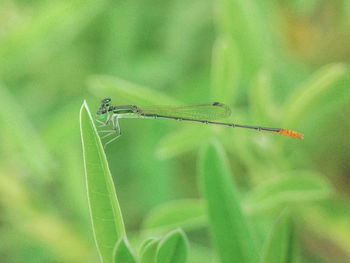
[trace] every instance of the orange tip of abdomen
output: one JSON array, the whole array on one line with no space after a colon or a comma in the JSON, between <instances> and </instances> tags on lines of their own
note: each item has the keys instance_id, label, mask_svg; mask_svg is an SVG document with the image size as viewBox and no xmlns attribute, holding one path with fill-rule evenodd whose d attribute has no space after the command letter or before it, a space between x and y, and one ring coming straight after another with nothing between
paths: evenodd
<instances>
[{"instance_id":1,"label":"orange tip of abdomen","mask_svg":"<svg viewBox=\"0 0 350 263\"><path fill-rule=\"evenodd\" d=\"M299 139L303 139L304 137L304 135L298 132L291 130L285 129L281 129L278 133L282 135L283 135L293 138Z\"/></svg>"}]
</instances>

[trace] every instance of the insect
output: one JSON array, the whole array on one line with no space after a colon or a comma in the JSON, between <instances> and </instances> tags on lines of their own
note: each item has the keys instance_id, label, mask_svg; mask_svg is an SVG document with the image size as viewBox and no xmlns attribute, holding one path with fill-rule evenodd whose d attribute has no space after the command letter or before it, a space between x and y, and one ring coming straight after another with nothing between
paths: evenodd
<instances>
[{"instance_id":1,"label":"insect","mask_svg":"<svg viewBox=\"0 0 350 263\"><path fill-rule=\"evenodd\" d=\"M103 98L101 104L96 114L100 117L106 116L106 121L96 120L104 126L112 124L112 130L100 130L107 134L101 137L103 139L115 134L115 137L109 140L104 146L112 142L121 136L121 131L119 123L119 119L124 118L135 118L158 119L169 119L181 121L199 122L200 123L227 126L237 128L254 129L252 130L271 132L287 136L292 138L303 139L303 134L292 130L280 128L274 128L255 126L243 125L232 123L217 122L216 120L230 116L231 112L230 108L224 104L217 102L210 103L179 106L166 106L144 107L140 107L133 105L127 105L115 106L111 105L111 98Z\"/></svg>"}]
</instances>

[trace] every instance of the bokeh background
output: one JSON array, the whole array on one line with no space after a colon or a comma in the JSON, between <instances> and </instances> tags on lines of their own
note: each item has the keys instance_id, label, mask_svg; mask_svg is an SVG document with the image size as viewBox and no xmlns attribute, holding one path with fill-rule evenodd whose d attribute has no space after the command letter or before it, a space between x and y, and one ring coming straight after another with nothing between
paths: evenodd
<instances>
[{"instance_id":1,"label":"bokeh background","mask_svg":"<svg viewBox=\"0 0 350 263\"><path fill-rule=\"evenodd\" d=\"M275 135L162 120L121 120L123 135L106 150L128 234L136 245L144 236L143 223L150 210L171 200L199 198L201 194L197 182L197 162L199 149L211 137L219 138L226 150L235 181L243 196L270 179L288 174L299 175L310 172L324 181L331 193L322 192L305 202L296 200L303 211L295 215L300 252L300 262L350 262L350 143L350 81L348 65L350 61L350 2L346 0L284 0L250 1L244 0L180 0L158 1L153 0L93 1L1 0L0 9L0 261L9 263L20 262L99 262L92 235L86 196L79 124L79 108L85 98L92 112L96 111L102 98L110 95L114 104L158 105L197 103L219 101L232 106L233 115L230 120L238 123L290 128L303 132L306 138L301 141ZM205 223L186 232L191 240L190 262L216 262ZM266 212L258 217L259 224L255 224L262 236L266 236L276 214Z\"/></svg>"}]
</instances>

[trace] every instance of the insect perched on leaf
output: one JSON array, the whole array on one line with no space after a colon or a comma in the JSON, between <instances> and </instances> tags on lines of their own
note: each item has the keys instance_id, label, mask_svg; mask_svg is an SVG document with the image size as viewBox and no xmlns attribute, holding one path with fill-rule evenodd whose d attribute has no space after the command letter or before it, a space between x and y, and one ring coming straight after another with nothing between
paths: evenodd
<instances>
[{"instance_id":1,"label":"insect perched on leaf","mask_svg":"<svg viewBox=\"0 0 350 263\"><path fill-rule=\"evenodd\" d=\"M108 133L101 138L106 138L112 135L116 136L108 141L105 146L120 137L121 133L119 122L119 118L132 118L161 119L170 119L182 121L187 121L226 126L237 128L243 128L276 133L293 138L302 139L304 134L288 129L243 125L231 123L228 123L213 121L230 116L231 112L230 108L224 104L217 102L210 103L179 106L165 106L143 107L142 108L134 105L127 105L115 106L111 105L111 98L104 98L97 113L100 118L106 116L106 121L96 120L105 126L112 124L112 130L102 130L102 132Z\"/></svg>"}]
</instances>

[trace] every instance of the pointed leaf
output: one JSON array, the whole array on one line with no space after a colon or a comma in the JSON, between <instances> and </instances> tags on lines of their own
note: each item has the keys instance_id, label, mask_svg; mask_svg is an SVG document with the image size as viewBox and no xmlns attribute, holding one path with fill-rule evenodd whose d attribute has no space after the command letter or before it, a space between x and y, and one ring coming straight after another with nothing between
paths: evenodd
<instances>
[{"instance_id":1,"label":"pointed leaf","mask_svg":"<svg viewBox=\"0 0 350 263\"><path fill-rule=\"evenodd\" d=\"M85 100L80 111L80 123L83 151L87 190L91 217L95 241L99 252L103 262L112 262L112 255L113 249L117 241L125 236L125 232L124 225L112 178L109 169L105 154L99 137L91 115Z\"/></svg>"},{"instance_id":2,"label":"pointed leaf","mask_svg":"<svg viewBox=\"0 0 350 263\"><path fill-rule=\"evenodd\" d=\"M134 256L129 244L128 243L127 239L124 237L118 241L116 245L113 253L114 263L136 263L137 261Z\"/></svg>"},{"instance_id":3,"label":"pointed leaf","mask_svg":"<svg viewBox=\"0 0 350 263\"><path fill-rule=\"evenodd\" d=\"M287 211L284 211L278 219L273 228L270 235L267 240L264 247L262 254L261 263L291 263L295 262L295 255L296 251L295 244L295 236L293 226L293 224Z\"/></svg>"},{"instance_id":4,"label":"pointed leaf","mask_svg":"<svg viewBox=\"0 0 350 263\"><path fill-rule=\"evenodd\" d=\"M188 242L185 233L180 229L178 229L171 232L162 239L158 246L157 253L157 263L185 263L187 258Z\"/></svg>"},{"instance_id":5,"label":"pointed leaf","mask_svg":"<svg viewBox=\"0 0 350 263\"><path fill-rule=\"evenodd\" d=\"M156 263L157 249L160 242L160 240L158 239L153 239L152 241L148 242L147 243L140 251L139 256L140 254L140 262L143 263Z\"/></svg>"},{"instance_id":6,"label":"pointed leaf","mask_svg":"<svg viewBox=\"0 0 350 263\"><path fill-rule=\"evenodd\" d=\"M206 201L208 211L211 234L218 253L220 258L223 263L241 262L250 263L257 262L258 258L258 254L245 217L243 216L237 192L231 181L231 175L225 155L221 146L215 141L205 148L200 161L200 179L203 189L203 194Z\"/></svg>"},{"instance_id":7,"label":"pointed leaf","mask_svg":"<svg viewBox=\"0 0 350 263\"><path fill-rule=\"evenodd\" d=\"M156 240L158 240L158 239L154 237L152 237L145 239L141 244L139 250L139 255L141 255L144 251L144 250L148 245L149 244Z\"/></svg>"}]
</instances>

